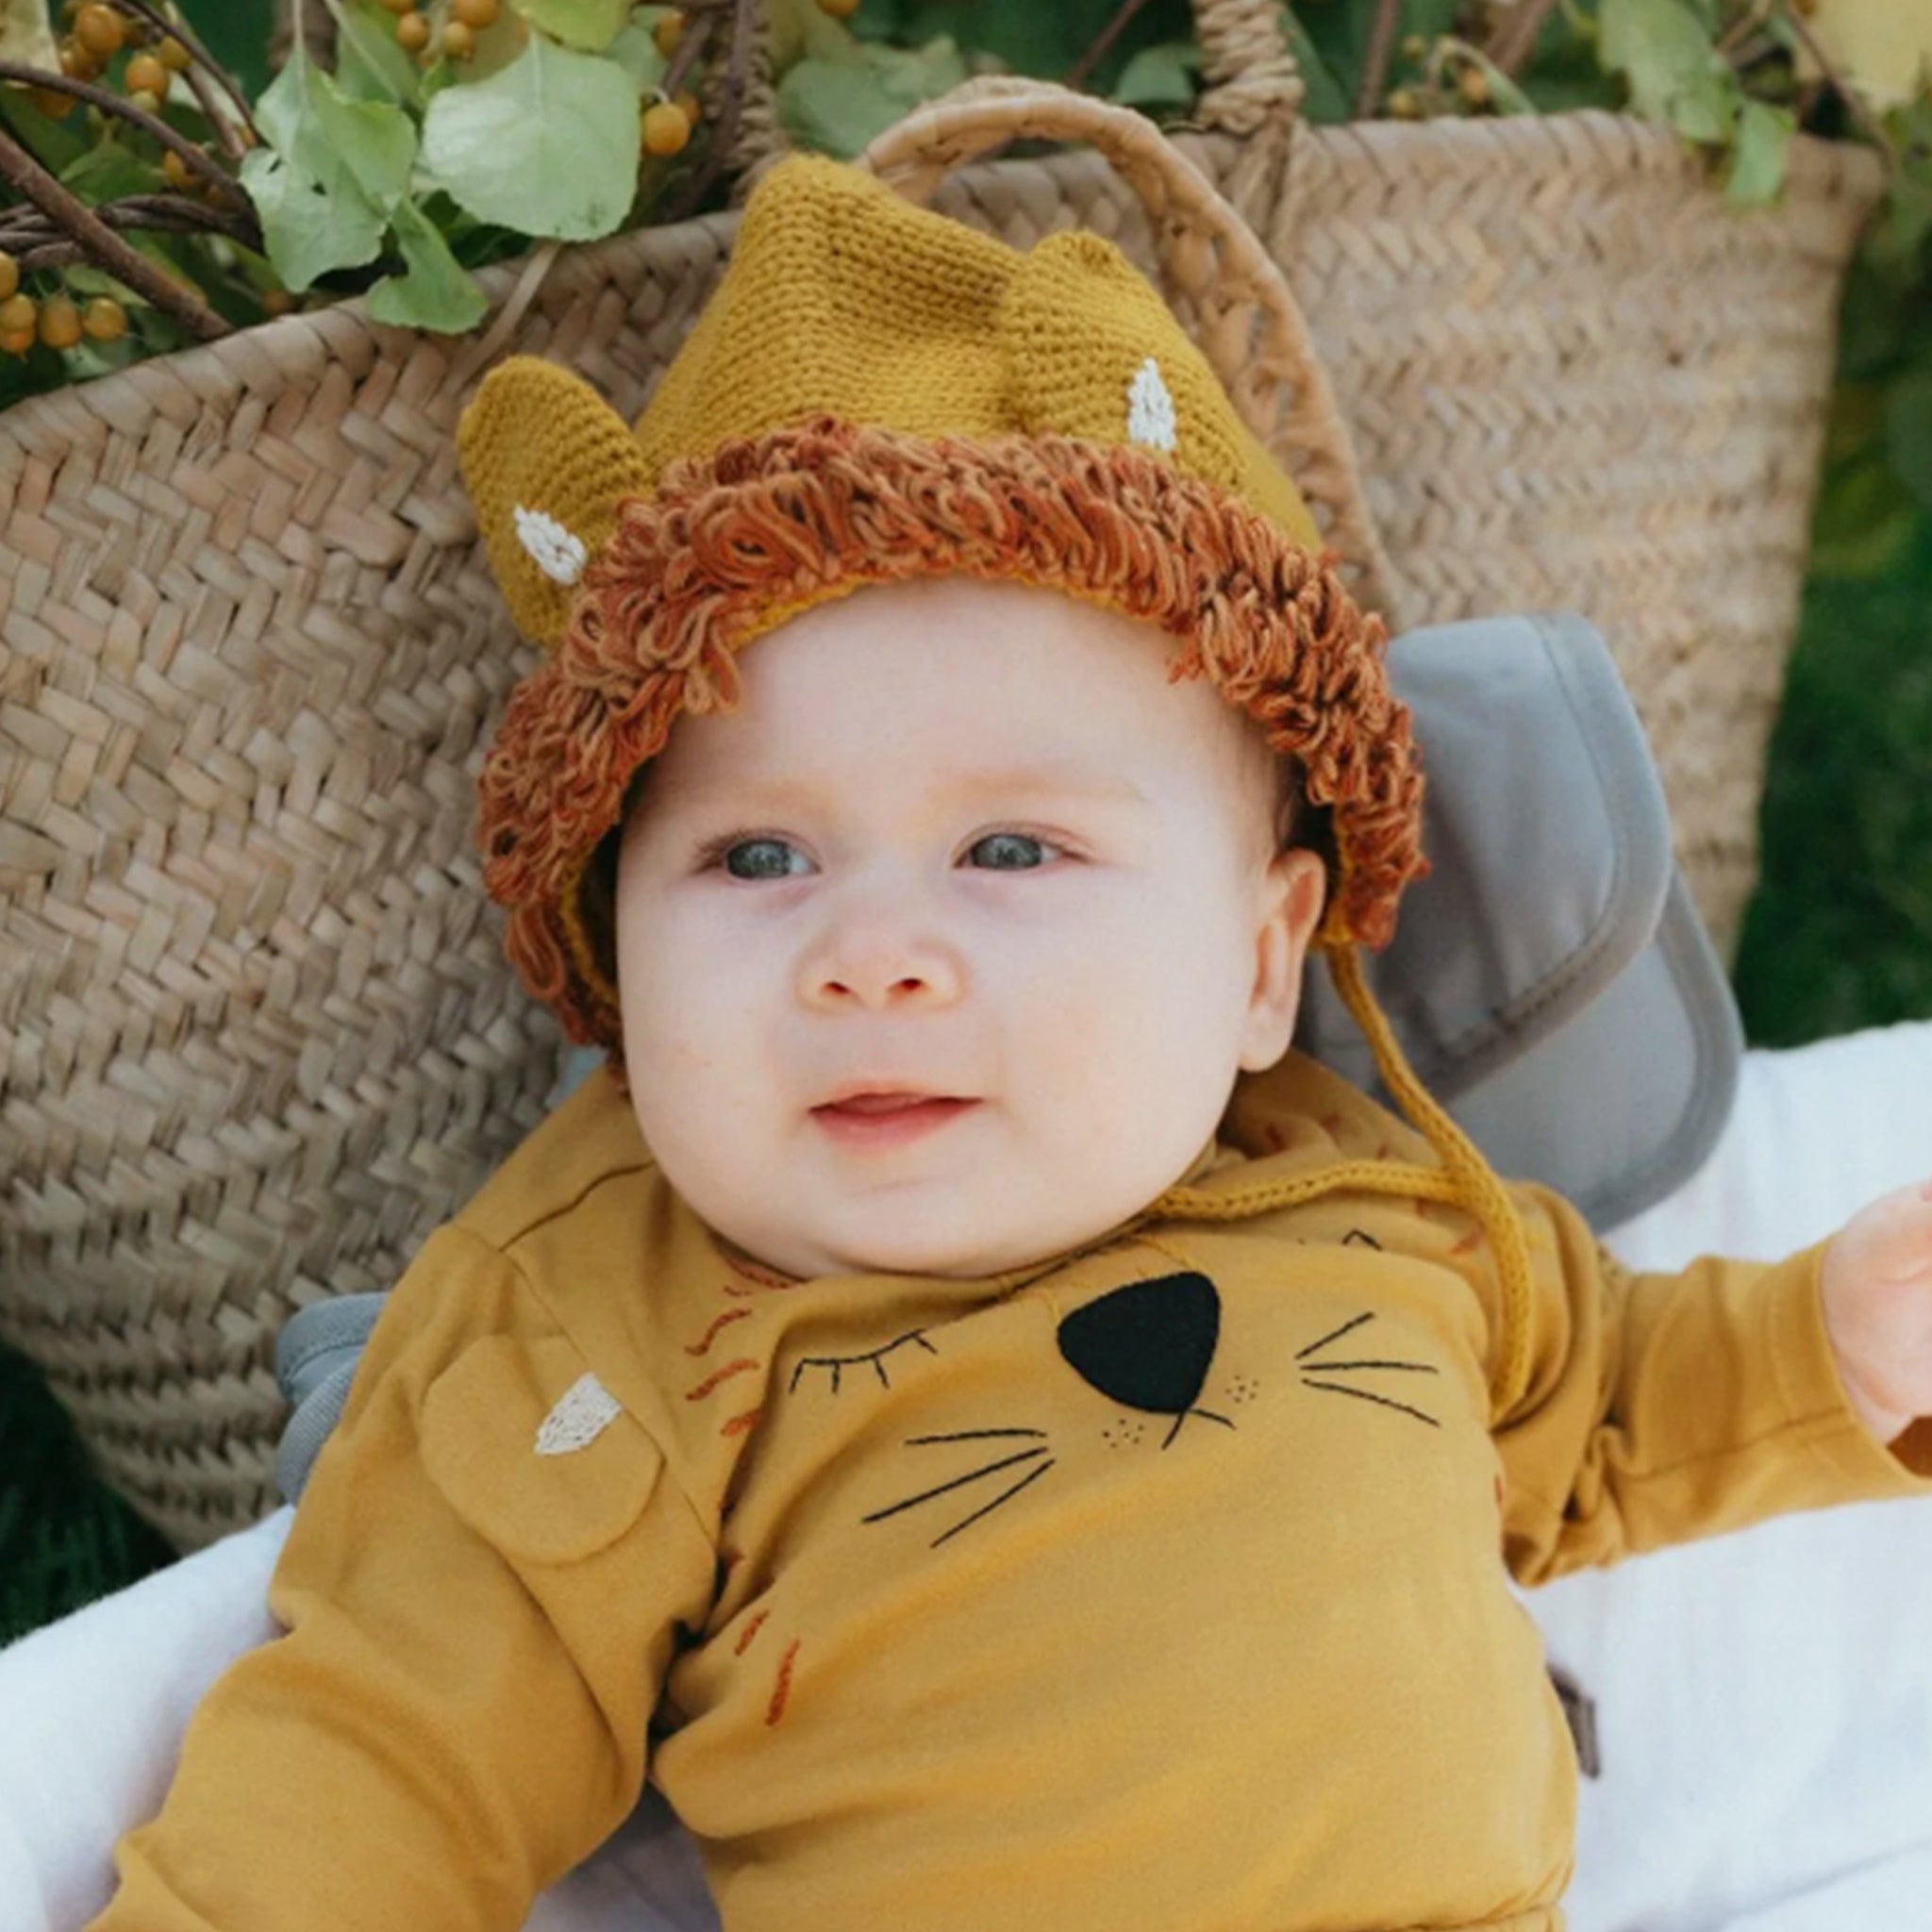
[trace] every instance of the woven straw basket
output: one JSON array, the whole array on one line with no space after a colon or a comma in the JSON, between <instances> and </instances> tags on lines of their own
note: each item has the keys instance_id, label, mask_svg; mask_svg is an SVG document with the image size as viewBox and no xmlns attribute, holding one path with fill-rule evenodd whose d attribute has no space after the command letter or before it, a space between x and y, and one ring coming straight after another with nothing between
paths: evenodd
<instances>
[{"instance_id":1,"label":"woven straw basket","mask_svg":"<svg viewBox=\"0 0 1932 1932\"><path fill-rule=\"evenodd\" d=\"M510 685L534 660L509 631L456 477L453 426L486 357L508 349L564 360L635 415L719 276L734 221L718 215L561 253L544 275L491 274L501 310L487 341L452 341L375 327L356 304L291 317L0 414L0 1336L42 1364L112 1482L183 1548L266 1510L281 1409L267 1362L280 1324L313 1298L390 1284L417 1246L538 1120L563 1042L513 986L471 846L474 777ZM1266 0L1200 0L1208 126L1171 144L1126 113L983 86L881 142L874 162L914 193L1019 245L1073 224L1108 234L1162 280L1251 417L1299 477L1366 597L1399 625L1522 608L1580 607L1609 634L1654 737L1706 916L1727 933L1748 885L1759 766L1794 613L1842 263L1877 183L1865 157L1799 142L1783 207L1745 220L1731 215L1670 137L1616 118L1295 130L1296 84ZM992 142L1033 131L1105 142L1121 172L1090 151L944 170ZM1183 150L1267 242L1266 255L1179 158Z\"/></svg>"}]
</instances>

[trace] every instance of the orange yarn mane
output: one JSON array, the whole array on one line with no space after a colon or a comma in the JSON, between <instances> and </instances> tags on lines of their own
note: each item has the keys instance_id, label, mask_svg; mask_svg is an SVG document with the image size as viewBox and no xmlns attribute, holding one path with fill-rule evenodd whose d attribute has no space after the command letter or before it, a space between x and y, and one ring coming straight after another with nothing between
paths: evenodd
<instances>
[{"instance_id":1,"label":"orange yarn mane","mask_svg":"<svg viewBox=\"0 0 1932 1932\"><path fill-rule=\"evenodd\" d=\"M1427 869L1419 850L1423 781L1407 710L1390 695L1382 664L1386 630L1353 603L1330 558L1311 557L1268 519L1143 450L1052 436L933 441L824 417L721 444L708 458L671 465L656 495L624 502L613 536L589 565L558 650L515 690L481 776L479 835L489 892L508 909L508 952L528 991L557 1008L572 1039L622 1056L608 936L587 924L580 892L594 851L618 822L632 775L663 746L677 716L733 708L740 695L736 653L791 615L864 587L926 575L969 575L1054 589L1153 624L1178 641L1170 679L1203 676L1259 723L1274 750L1297 761L1307 805L1328 814L1339 861L1323 940L1387 943L1402 889Z\"/></svg>"}]
</instances>

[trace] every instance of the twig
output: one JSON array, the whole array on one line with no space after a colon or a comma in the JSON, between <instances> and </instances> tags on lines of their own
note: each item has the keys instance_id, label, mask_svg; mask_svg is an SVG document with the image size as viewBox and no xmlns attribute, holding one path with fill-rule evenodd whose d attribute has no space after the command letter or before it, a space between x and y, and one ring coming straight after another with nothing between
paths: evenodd
<instances>
[{"instance_id":1,"label":"twig","mask_svg":"<svg viewBox=\"0 0 1932 1932\"><path fill-rule=\"evenodd\" d=\"M1062 84L1071 90L1079 90L1108 53L1124 29L1149 0L1123 0L1115 13L1092 42L1067 72Z\"/></svg>"},{"instance_id":2,"label":"twig","mask_svg":"<svg viewBox=\"0 0 1932 1932\"><path fill-rule=\"evenodd\" d=\"M1372 118L1381 102L1395 42L1401 8L1401 0L1378 0L1365 54L1355 104L1355 116L1358 119Z\"/></svg>"},{"instance_id":3,"label":"twig","mask_svg":"<svg viewBox=\"0 0 1932 1932\"><path fill-rule=\"evenodd\" d=\"M1789 24L1830 85L1844 102L1848 109L1880 151L1890 173L1896 174L1902 164L1901 158L1881 123L1873 115L1855 87L1840 75L1797 10L1793 6L1786 11Z\"/></svg>"},{"instance_id":4,"label":"twig","mask_svg":"<svg viewBox=\"0 0 1932 1932\"><path fill-rule=\"evenodd\" d=\"M715 15L706 13L690 22L658 84L658 92L665 100L672 100L704 51L715 24Z\"/></svg>"},{"instance_id":5,"label":"twig","mask_svg":"<svg viewBox=\"0 0 1932 1932\"><path fill-rule=\"evenodd\" d=\"M1532 56L1545 22L1556 9L1557 0L1517 0L1516 6L1497 30L1485 52L1494 68L1513 80Z\"/></svg>"},{"instance_id":6,"label":"twig","mask_svg":"<svg viewBox=\"0 0 1932 1932\"><path fill-rule=\"evenodd\" d=\"M229 327L197 294L168 277L136 251L8 134L0 130L0 175L82 246L96 264L170 315L202 341L215 341L230 333Z\"/></svg>"},{"instance_id":7,"label":"twig","mask_svg":"<svg viewBox=\"0 0 1932 1932\"><path fill-rule=\"evenodd\" d=\"M176 39L229 97L239 113L241 123L254 141L260 143L261 134L251 115L245 96L223 66L216 61L184 20L171 20L148 0L111 0L119 9L141 18L165 37Z\"/></svg>"},{"instance_id":8,"label":"twig","mask_svg":"<svg viewBox=\"0 0 1932 1932\"><path fill-rule=\"evenodd\" d=\"M244 191L199 147L186 139L166 123L110 90L65 75L12 62L0 61L0 82L9 81L65 93L135 125L175 155L211 188L217 189L254 212Z\"/></svg>"},{"instance_id":9,"label":"twig","mask_svg":"<svg viewBox=\"0 0 1932 1932\"><path fill-rule=\"evenodd\" d=\"M758 0L732 0L731 39L723 88L723 108L707 145L705 158L659 219L667 223L684 219L697 208L724 165L735 133L749 65L752 34L755 30ZM685 52L681 42L677 53Z\"/></svg>"},{"instance_id":10,"label":"twig","mask_svg":"<svg viewBox=\"0 0 1932 1932\"><path fill-rule=\"evenodd\" d=\"M94 208L95 214L108 226L118 231L135 229L189 234L217 231L259 253L259 233L246 217L171 195L130 196ZM40 208L23 204L0 213L0 242L10 253L50 245L56 239L73 239Z\"/></svg>"}]
</instances>

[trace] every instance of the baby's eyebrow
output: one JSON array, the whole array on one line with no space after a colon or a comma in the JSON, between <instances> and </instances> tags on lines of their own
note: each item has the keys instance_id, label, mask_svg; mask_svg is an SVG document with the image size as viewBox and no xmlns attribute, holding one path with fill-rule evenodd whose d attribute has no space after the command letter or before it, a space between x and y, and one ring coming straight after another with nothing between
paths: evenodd
<instances>
[{"instance_id":1,"label":"baby's eyebrow","mask_svg":"<svg viewBox=\"0 0 1932 1932\"><path fill-rule=\"evenodd\" d=\"M970 803L988 797L1056 798L1103 804L1149 805L1145 791L1126 778L1088 768L1043 765L1018 765L974 769L936 776L932 790L942 804ZM734 809L782 813L824 808L830 795L829 788L810 778L761 778L750 774L735 774L682 802L707 806L728 804Z\"/></svg>"}]
</instances>

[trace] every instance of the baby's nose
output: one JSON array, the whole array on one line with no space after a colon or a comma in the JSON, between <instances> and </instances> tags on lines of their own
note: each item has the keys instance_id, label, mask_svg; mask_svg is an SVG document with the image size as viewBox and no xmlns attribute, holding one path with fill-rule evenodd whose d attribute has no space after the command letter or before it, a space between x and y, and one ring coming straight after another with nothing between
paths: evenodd
<instances>
[{"instance_id":1,"label":"baby's nose","mask_svg":"<svg viewBox=\"0 0 1932 1932\"><path fill-rule=\"evenodd\" d=\"M947 1005L959 998L966 979L962 964L951 945L887 913L842 920L803 960L800 991L807 1004L825 1011L860 1008L886 1009Z\"/></svg>"}]
</instances>

